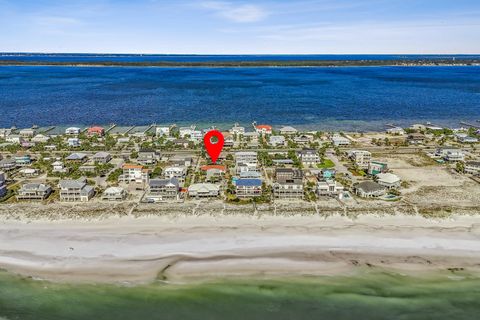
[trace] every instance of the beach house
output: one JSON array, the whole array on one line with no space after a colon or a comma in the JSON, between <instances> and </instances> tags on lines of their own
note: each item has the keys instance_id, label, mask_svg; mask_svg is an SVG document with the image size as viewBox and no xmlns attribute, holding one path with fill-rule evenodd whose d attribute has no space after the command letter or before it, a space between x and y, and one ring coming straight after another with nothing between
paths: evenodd
<instances>
[{"instance_id":1,"label":"beach house","mask_svg":"<svg viewBox=\"0 0 480 320\"><path fill-rule=\"evenodd\" d=\"M298 152L298 156L303 165L307 167L311 166L315 166L316 164L320 163L320 157L316 149L308 149L306 148Z\"/></svg>"},{"instance_id":2,"label":"beach house","mask_svg":"<svg viewBox=\"0 0 480 320\"><path fill-rule=\"evenodd\" d=\"M35 136L36 132L36 130L32 128L27 128L29 129L23 129L19 131L19 135L24 138L31 138Z\"/></svg>"},{"instance_id":3,"label":"beach house","mask_svg":"<svg viewBox=\"0 0 480 320\"><path fill-rule=\"evenodd\" d=\"M69 138L68 140L67 138L67 143L69 147L73 147L74 148L79 147L81 143L79 138Z\"/></svg>"},{"instance_id":4,"label":"beach house","mask_svg":"<svg viewBox=\"0 0 480 320\"><path fill-rule=\"evenodd\" d=\"M380 173L375 176L376 182L380 185L385 187L388 189L395 189L399 188L401 184L401 180L397 175L390 173Z\"/></svg>"},{"instance_id":5,"label":"beach house","mask_svg":"<svg viewBox=\"0 0 480 320\"><path fill-rule=\"evenodd\" d=\"M60 180L58 187L60 190L60 201L69 202L87 202L93 197L95 192L93 187L88 185L85 178L80 178L76 180Z\"/></svg>"},{"instance_id":6,"label":"beach house","mask_svg":"<svg viewBox=\"0 0 480 320\"><path fill-rule=\"evenodd\" d=\"M32 163L32 159L31 159L30 155L18 155L14 157L16 165L21 167L30 165Z\"/></svg>"},{"instance_id":7,"label":"beach house","mask_svg":"<svg viewBox=\"0 0 480 320\"><path fill-rule=\"evenodd\" d=\"M466 161L465 164L464 169L465 173L474 174L480 174L480 161Z\"/></svg>"},{"instance_id":8,"label":"beach house","mask_svg":"<svg viewBox=\"0 0 480 320\"><path fill-rule=\"evenodd\" d=\"M134 185L135 188L140 189L144 189L148 183L149 179L149 171L141 165L129 164L124 164L122 167L123 173L118 177L119 182L121 182Z\"/></svg>"},{"instance_id":9,"label":"beach house","mask_svg":"<svg viewBox=\"0 0 480 320\"><path fill-rule=\"evenodd\" d=\"M64 159L67 161L81 163L82 163L88 160L88 158L87 154L81 153L73 153L71 154Z\"/></svg>"},{"instance_id":10,"label":"beach house","mask_svg":"<svg viewBox=\"0 0 480 320\"><path fill-rule=\"evenodd\" d=\"M347 154L349 158L353 161L358 168L363 169L368 169L371 159L371 154L369 151L363 150L352 150L347 153Z\"/></svg>"},{"instance_id":11,"label":"beach house","mask_svg":"<svg viewBox=\"0 0 480 320\"><path fill-rule=\"evenodd\" d=\"M272 134L272 126L263 124L260 124L255 126L255 129L258 134L263 135Z\"/></svg>"},{"instance_id":12,"label":"beach house","mask_svg":"<svg viewBox=\"0 0 480 320\"><path fill-rule=\"evenodd\" d=\"M375 182L371 181L363 181L354 186L355 194L363 198L366 198L379 197L385 194L386 190L387 189L383 186Z\"/></svg>"},{"instance_id":13,"label":"beach house","mask_svg":"<svg viewBox=\"0 0 480 320\"><path fill-rule=\"evenodd\" d=\"M280 129L280 134L285 135L293 135L297 134L298 130L290 126L285 126L281 128Z\"/></svg>"},{"instance_id":14,"label":"beach house","mask_svg":"<svg viewBox=\"0 0 480 320\"><path fill-rule=\"evenodd\" d=\"M230 129L230 133L234 135L244 135L245 133L245 128L241 126L236 125Z\"/></svg>"},{"instance_id":15,"label":"beach house","mask_svg":"<svg viewBox=\"0 0 480 320\"><path fill-rule=\"evenodd\" d=\"M262 195L262 180L258 179L246 179L240 178L242 179L238 179L235 183L236 195L239 198L247 198L258 197Z\"/></svg>"},{"instance_id":16,"label":"beach house","mask_svg":"<svg viewBox=\"0 0 480 320\"><path fill-rule=\"evenodd\" d=\"M0 161L0 170L5 171L9 171L15 169L17 165L15 159L10 158L6 158L1 160Z\"/></svg>"},{"instance_id":17,"label":"beach house","mask_svg":"<svg viewBox=\"0 0 480 320\"><path fill-rule=\"evenodd\" d=\"M383 173L388 171L388 165L386 162L382 162L373 160L369 163L368 167L367 172L369 175L376 175L380 173Z\"/></svg>"},{"instance_id":18,"label":"beach house","mask_svg":"<svg viewBox=\"0 0 480 320\"><path fill-rule=\"evenodd\" d=\"M81 129L77 127L70 127L66 129L65 132L66 135L79 135L81 133Z\"/></svg>"},{"instance_id":19,"label":"beach house","mask_svg":"<svg viewBox=\"0 0 480 320\"><path fill-rule=\"evenodd\" d=\"M48 185L40 183L27 183L22 185L18 192L17 196L17 200L43 200L49 197L52 192L53 192L52 188Z\"/></svg>"},{"instance_id":20,"label":"beach house","mask_svg":"<svg viewBox=\"0 0 480 320\"><path fill-rule=\"evenodd\" d=\"M50 139L51 138L47 136L42 134L36 134L31 140L32 142L37 143L47 143Z\"/></svg>"},{"instance_id":21,"label":"beach house","mask_svg":"<svg viewBox=\"0 0 480 320\"><path fill-rule=\"evenodd\" d=\"M188 187L188 195L193 198L205 198L218 197L220 193L220 186L215 184L209 183L196 183Z\"/></svg>"},{"instance_id":22,"label":"beach house","mask_svg":"<svg viewBox=\"0 0 480 320\"><path fill-rule=\"evenodd\" d=\"M145 200L148 202L155 202L167 200L177 200L179 197L179 188L180 188L178 180L175 177L170 179L150 179L148 183L148 190L145 196Z\"/></svg>"},{"instance_id":23,"label":"beach house","mask_svg":"<svg viewBox=\"0 0 480 320\"><path fill-rule=\"evenodd\" d=\"M98 136L103 137L105 134L105 129L103 127L97 126L93 126L89 128L88 127L87 134L90 136Z\"/></svg>"},{"instance_id":24,"label":"beach house","mask_svg":"<svg viewBox=\"0 0 480 320\"><path fill-rule=\"evenodd\" d=\"M156 130L156 136L158 137L169 136L170 134L170 127L157 127Z\"/></svg>"},{"instance_id":25,"label":"beach house","mask_svg":"<svg viewBox=\"0 0 480 320\"><path fill-rule=\"evenodd\" d=\"M284 146L286 141L284 136L280 135L273 135L269 137L269 145L273 147Z\"/></svg>"},{"instance_id":26,"label":"beach house","mask_svg":"<svg viewBox=\"0 0 480 320\"><path fill-rule=\"evenodd\" d=\"M176 178L177 182L183 185L187 173L187 169L185 167L181 166L168 166L170 167L166 167L163 171L164 178L169 178L167 179Z\"/></svg>"},{"instance_id":27,"label":"beach house","mask_svg":"<svg viewBox=\"0 0 480 320\"><path fill-rule=\"evenodd\" d=\"M303 199L304 195L303 182L303 173L300 169L284 168L276 168L275 171L275 182L273 185L273 193L275 198L282 199L289 199L294 198L299 199Z\"/></svg>"},{"instance_id":28,"label":"beach house","mask_svg":"<svg viewBox=\"0 0 480 320\"><path fill-rule=\"evenodd\" d=\"M155 150L151 149L141 149L138 153L137 161L140 165L144 165L146 166L155 164L160 158L160 156Z\"/></svg>"},{"instance_id":29,"label":"beach house","mask_svg":"<svg viewBox=\"0 0 480 320\"><path fill-rule=\"evenodd\" d=\"M344 187L334 179L323 179L319 181L318 180L316 189L318 197L319 196L332 196L339 195L344 191Z\"/></svg>"},{"instance_id":30,"label":"beach house","mask_svg":"<svg viewBox=\"0 0 480 320\"><path fill-rule=\"evenodd\" d=\"M118 187L108 187L104 192L102 196L102 200L111 201L121 201L126 199L128 195L128 193L124 188Z\"/></svg>"},{"instance_id":31,"label":"beach house","mask_svg":"<svg viewBox=\"0 0 480 320\"><path fill-rule=\"evenodd\" d=\"M105 164L111 161L112 158L110 153L106 152L99 152L95 154L94 154L92 158L93 162L103 164Z\"/></svg>"},{"instance_id":32,"label":"beach house","mask_svg":"<svg viewBox=\"0 0 480 320\"><path fill-rule=\"evenodd\" d=\"M60 161L56 161L52 163L52 172L57 173L64 173L68 172L69 169L65 167L64 163Z\"/></svg>"},{"instance_id":33,"label":"beach house","mask_svg":"<svg viewBox=\"0 0 480 320\"><path fill-rule=\"evenodd\" d=\"M332 142L335 147L347 146L350 144L350 140L347 138L340 135L333 135L331 139Z\"/></svg>"}]
</instances>

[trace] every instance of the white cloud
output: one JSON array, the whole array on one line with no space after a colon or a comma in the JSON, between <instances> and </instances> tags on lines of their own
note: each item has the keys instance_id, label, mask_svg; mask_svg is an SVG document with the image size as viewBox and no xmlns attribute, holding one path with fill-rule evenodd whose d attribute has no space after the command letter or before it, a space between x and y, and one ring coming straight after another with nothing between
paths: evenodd
<instances>
[{"instance_id":1,"label":"white cloud","mask_svg":"<svg viewBox=\"0 0 480 320\"><path fill-rule=\"evenodd\" d=\"M263 20L268 16L268 12L263 8L259 6L251 4L247 4L237 5L230 2L216 1L207 1L202 3L202 7L214 11L218 15L228 20L239 23L246 23L255 22Z\"/></svg>"}]
</instances>

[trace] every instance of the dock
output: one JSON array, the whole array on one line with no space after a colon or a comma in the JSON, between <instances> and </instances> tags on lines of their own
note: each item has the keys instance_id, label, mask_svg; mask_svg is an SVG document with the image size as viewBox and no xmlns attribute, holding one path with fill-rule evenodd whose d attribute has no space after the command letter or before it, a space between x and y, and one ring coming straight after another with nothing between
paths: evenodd
<instances>
[{"instance_id":1,"label":"dock","mask_svg":"<svg viewBox=\"0 0 480 320\"><path fill-rule=\"evenodd\" d=\"M122 134L126 135L130 133L130 132L136 128L136 126L133 126L129 128Z\"/></svg>"},{"instance_id":2,"label":"dock","mask_svg":"<svg viewBox=\"0 0 480 320\"><path fill-rule=\"evenodd\" d=\"M52 126L50 127L49 127L42 131L43 134L46 134L51 131L55 129L56 127L57 126Z\"/></svg>"},{"instance_id":3,"label":"dock","mask_svg":"<svg viewBox=\"0 0 480 320\"><path fill-rule=\"evenodd\" d=\"M105 129L105 133L108 133L109 132L117 126L116 124L112 124L106 131Z\"/></svg>"},{"instance_id":4,"label":"dock","mask_svg":"<svg viewBox=\"0 0 480 320\"><path fill-rule=\"evenodd\" d=\"M463 121L459 123L462 125L463 125L471 127L478 129L480 129L480 125L477 125L465 122L463 122ZM480 120L476 120L479 121L480 121Z\"/></svg>"}]
</instances>

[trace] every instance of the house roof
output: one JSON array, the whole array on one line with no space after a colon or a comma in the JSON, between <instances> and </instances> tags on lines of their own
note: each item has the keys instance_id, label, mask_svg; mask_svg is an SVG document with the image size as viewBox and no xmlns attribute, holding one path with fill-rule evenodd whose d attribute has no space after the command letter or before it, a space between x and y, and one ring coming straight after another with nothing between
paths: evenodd
<instances>
[{"instance_id":1,"label":"house roof","mask_svg":"<svg viewBox=\"0 0 480 320\"><path fill-rule=\"evenodd\" d=\"M172 178L170 179L152 179L149 181L149 185L152 187L156 187L165 186L172 184L178 188L179 188L179 183L177 179L176 178Z\"/></svg>"},{"instance_id":2,"label":"house roof","mask_svg":"<svg viewBox=\"0 0 480 320\"><path fill-rule=\"evenodd\" d=\"M236 185L239 186L262 186L262 180L258 179L241 179L243 178L236 180Z\"/></svg>"},{"instance_id":3,"label":"house roof","mask_svg":"<svg viewBox=\"0 0 480 320\"><path fill-rule=\"evenodd\" d=\"M97 158L106 158L110 156L110 154L106 152L99 152L97 153L92 157Z\"/></svg>"},{"instance_id":4,"label":"house roof","mask_svg":"<svg viewBox=\"0 0 480 320\"><path fill-rule=\"evenodd\" d=\"M367 193L379 191L385 189L384 187L377 183L372 181L366 181L359 183L356 187L356 189L360 189L364 192Z\"/></svg>"},{"instance_id":5,"label":"house roof","mask_svg":"<svg viewBox=\"0 0 480 320\"><path fill-rule=\"evenodd\" d=\"M106 194L120 194L124 192L124 189L120 187L111 187L107 188L104 192Z\"/></svg>"},{"instance_id":6,"label":"house roof","mask_svg":"<svg viewBox=\"0 0 480 320\"><path fill-rule=\"evenodd\" d=\"M85 178L81 178L77 180L60 180L59 183L60 188L73 189L77 189L86 187L86 180Z\"/></svg>"},{"instance_id":7,"label":"house roof","mask_svg":"<svg viewBox=\"0 0 480 320\"><path fill-rule=\"evenodd\" d=\"M210 183L195 183L197 184L192 184L192 185L188 187L188 191L191 192L193 191L198 192L209 192L211 191L218 192L220 188L218 185Z\"/></svg>"},{"instance_id":8,"label":"house roof","mask_svg":"<svg viewBox=\"0 0 480 320\"><path fill-rule=\"evenodd\" d=\"M74 153L70 155L65 159L68 160L81 160L86 158L87 156L86 154L82 153Z\"/></svg>"},{"instance_id":9,"label":"house roof","mask_svg":"<svg viewBox=\"0 0 480 320\"><path fill-rule=\"evenodd\" d=\"M125 169L143 169L143 166L142 165L130 164L123 164L122 168Z\"/></svg>"},{"instance_id":10,"label":"house roof","mask_svg":"<svg viewBox=\"0 0 480 320\"><path fill-rule=\"evenodd\" d=\"M38 183L27 183L22 186L20 190L24 190L35 191L33 190L40 191L46 191L50 189L51 189L51 187L47 185Z\"/></svg>"},{"instance_id":11,"label":"house roof","mask_svg":"<svg viewBox=\"0 0 480 320\"><path fill-rule=\"evenodd\" d=\"M281 128L280 131L283 132L297 132L297 129L294 128L290 126L285 126Z\"/></svg>"},{"instance_id":12,"label":"house roof","mask_svg":"<svg viewBox=\"0 0 480 320\"><path fill-rule=\"evenodd\" d=\"M400 179L397 175L390 173L380 173L376 175L378 181L382 181L386 183L392 184L400 181Z\"/></svg>"},{"instance_id":13,"label":"house roof","mask_svg":"<svg viewBox=\"0 0 480 320\"><path fill-rule=\"evenodd\" d=\"M272 126L263 124L259 124L261 125L257 125L256 128L261 130L262 129L268 130L272 130Z\"/></svg>"},{"instance_id":14,"label":"house roof","mask_svg":"<svg viewBox=\"0 0 480 320\"><path fill-rule=\"evenodd\" d=\"M226 166L222 165L205 165L200 168L203 171L207 171L212 169L216 169L224 172L226 171Z\"/></svg>"},{"instance_id":15,"label":"house roof","mask_svg":"<svg viewBox=\"0 0 480 320\"><path fill-rule=\"evenodd\" d=\"M249 178L261 178L261 174L259 172L253 171L244 171L239 173L240 177L240 178L244 179L248 177Z\"/></svg>"}]
</instances>

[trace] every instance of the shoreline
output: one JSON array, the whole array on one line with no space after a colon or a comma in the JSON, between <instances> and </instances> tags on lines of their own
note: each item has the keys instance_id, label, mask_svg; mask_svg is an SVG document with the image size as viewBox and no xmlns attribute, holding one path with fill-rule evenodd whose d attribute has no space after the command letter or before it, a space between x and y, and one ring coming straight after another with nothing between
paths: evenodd
<instances>
[{"instance_id":1,"label":"shoreline","mask_svg":"<svg viewBox=\"0 0 480 320\"><path fill-rule=\"evenodd\" d=\"M296 215L288 217L269 216L255 217L238 216L152 217L114 217L93 221L82 220L56 221L36 220L31 222L6 220L0 221L0 267L12 273L57 282L78 283L149 283L156 280L179 283L211 279L253 277L259 276L272 277L353 275L363 269L375 271L385 270L403 274L421 275L436 272L451 274L464 273L480 275L480 248L477 243L480 236L480 218L475 216L453 216L447 219L428 219L417 216L400 215L396 216L361 215L354 220L337 215L326 218Z\"/></svg>"}]
</instances>

